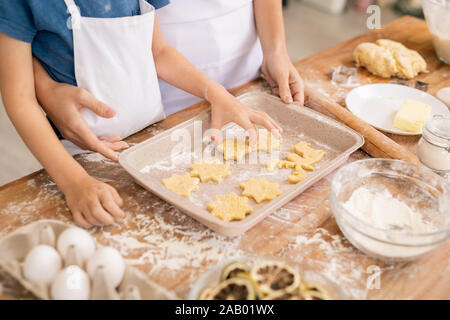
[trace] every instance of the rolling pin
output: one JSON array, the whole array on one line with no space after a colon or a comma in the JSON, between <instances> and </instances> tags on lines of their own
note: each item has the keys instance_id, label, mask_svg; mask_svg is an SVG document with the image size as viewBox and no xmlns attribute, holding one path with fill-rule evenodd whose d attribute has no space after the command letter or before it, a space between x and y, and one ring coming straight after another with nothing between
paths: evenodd
<instances>
[{"instance_id":1,"label":"rolling pin","mask_svg":"<svg viewBox=\"0 0 450 320\"><path fill-rule=\"evenodd\" d=\"M372 156L379 158L389 158L403 160L417 165L420 164L419 159L414 154L371 126L366 122L362 120L336 102L332 101L324 95L311 87L305 82L305 104L314 109L340 121L361 134L365 139L365 143L362 149Z\"/></svg>"}]
</instances>

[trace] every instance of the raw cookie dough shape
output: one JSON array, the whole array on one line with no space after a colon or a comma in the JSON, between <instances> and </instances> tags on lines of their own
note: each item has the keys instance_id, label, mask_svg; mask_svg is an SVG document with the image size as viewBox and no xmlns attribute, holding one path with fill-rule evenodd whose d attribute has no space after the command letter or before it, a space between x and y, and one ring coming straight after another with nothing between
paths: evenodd
<instances>
[{"instance_id":1,"label":"raw cookie dough shape","mask_svg":"<svg viewBox=\"0 0 450 320\"><path fill-rule=\"evenodd\" d=\"M272 171L276 168L280 169L285 168L294 168L296 167L296 163L291 161L276 159L271 159L267 162L266 166L269 171Z\"/></svg>"},{"instance_id":2,"label":"raw cookie dough shape","mask_svg":"<svg viewBox=\"0 0 450 320\"><path fill-rule=\"evenodd\" d=\"M322 150L316 149L311 148L311 144L307 142L303 141L302 141L297 144L291 147L291 149L304 158L311 164L315 164L321 160L326 153Z\"/></svg>"},{"instance_id":3,"label":"raw cookie dough shape","mask_svg":"<svg viewBox=\"0 0 450 320\"><path fill-rule=\"evenodd\" d=\"M224 159L227 160L233 159L238 161L242 159L245 155L252 151L247 140L243 139L232 138L230 139L225 139L217 148L223 155Z\"/></svg>"},{"instance_id":4,"label":"raw cookie dough shape","mask_svg":"<svg viewBox=\"0 0 450 320\"><path fill-rule=\"evenodd\" d=\"M369 72L375 75L385 78L389 78L397 74L398 72L397 64L393 56L389 51L384 48L380 47L373 43L362 43L353 51L353 58L356 62L357 66L365 67Z\"/></svg>"},{"instance_id":5,"label":"raw cookie dough shape","mask_svg":"<svg viewBox=\"0 0 450 320\"><path fill-rule=\"evenodd\" d=\"M268 153L272 152L274 150L280 150L281 148L281 144L282 140L281 139L277 139L272 133L265 129L260 129L262 130L258 130L257 142L257 146L256 150L260 150L264 151Z\"/></svg>"},{"instance_id":6,"label":"raw cookie dough shape","mask_svg":"<svg viewBox=\"0 0 450 320\"><path fill-rule=\"evenodd\" d=\"M263 178L250 178L245 182L241 182L240 186L243 190L243 195L248 197L252 197L257 203L267 200L271 201L280 195L281 191L278 183L272 183Z\"/></svg>"},{"instance_id":7,"label":"raw cookie dough shape","mask_svg":"<svg viewBox=\"0 0 450 320\"><path fill-rule=\"evenodd\" d=\"M314 171L315 169L313 165L320 161L326 153L325 151L311 148L311 144L304 141L302 141L290 148L297 153L288 153L285 160L272 159L268 161L267 166L267 170L273 171L276 167L281 168L294 168L292 174L288 176L288 181L294 184L298 183L307 178L307 174L304 170Z\"/></svg>"},{"instance_id":8,"label":"raw cookie dough shape","mask_svg":"<svg viewBox=\"0 0 450 320\"><path fill-rule=\"evenodd\" d=\"M402 44L398 42L390 40L384 39L380 39L375 43L379 46L389 51L393 56L397 64L398 74L396 75L402 78L411 79L417 76L421 72L427 72L427 65L425 61L421 55L417 51L409 49Z\"/></svg>"},{"instance_id":9,"label":"raw cookie dough shape","mask_svg":"<svg viewBox=\"0 0 450 320\"><path fill-rule=\"evenodd\" d=\"M198 181L196 178L192 178L189 173L183 175L173 174L170 178L162 179L163 185L167 188L183 197L189 197L191 191L198 189Z\"/></svg>"},{"instance_id":10,"label":"raw cookie dough shape","mask_svg":"<svg viewBox=\"0 0 450 320\"><path fill-rule=\"evenodd\" d=\"M197 164L192 164L190 167L191 171L190 175L193 177L199 177L202 182L206 182L211 180L218 183L223 179L221 178L226 178L231 176L231 172L229 170L229 164L222 164L218 162L208 162L202 159L202 162Z\"/></svg>"},{"instance_id":11,"label":"raw cookie dough shape","mask_svg":"<svg viewBox=\"0 0 450 320\"><path fill-rule=\"evenodd\" d=\"M368 71L375 75L385 78L396 76L407 79L412 79L422 72L427 72L427 63L419 53L406 47L402 44L398 42L386 39L380 39L375 43L362 43L353 51L353 58L356 62L357 66L365 67Z\"/></svg>"},{"instance_id":12,"label":"raw cookie dough shape","mask_svg":"<svg viewBox=\"0 0 450 320\"><path fill-rule=\"evenodd\" d=\"M239 196L233 192L226 195L216 195L214 201L207 203L207 207L213 215L222 220L227 222L235 220L243 220L249 213L253 212L253 208L248 204L248 198Z\"/></svg>"},{"instance_id":13,"label":"raw cookie dough shape","mask_svg":"<svg viewBox=\"0 0 450 320\"><path fill-rule=\"evenodd\" d=\"M288 181L293 184L299 183L300 182L306 178L307 178L307 174L306 173L303 169L299 168L296 168L293 173L289 176L288 177Z\"/></svg>"},{"instance_id":14,"label":"raw cookie dough shape","mask_svg":"<svg viewBox=\"0 0 450 320\"><path fill-rule=\"evenodd\" d=\"M295 168L298 169L304 169L310 171L314 171L314 169L315 169L311 160L306 159L302 157L297 154L293 153L289 153L286 155L286 159L291 162L295 163Z\"/></svg>"}]
</instances>

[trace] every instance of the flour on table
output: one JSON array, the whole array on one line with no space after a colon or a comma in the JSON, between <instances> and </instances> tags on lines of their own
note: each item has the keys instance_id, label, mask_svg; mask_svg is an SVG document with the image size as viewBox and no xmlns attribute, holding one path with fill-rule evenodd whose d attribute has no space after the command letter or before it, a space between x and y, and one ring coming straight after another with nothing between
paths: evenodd
<instances>
[{"instance_id":1,"label":"flour on table","mask_svg":"<svg viewBox=\"0 0 450 320\"><path fill-rule=\"evenodd\" d=\"M242 252L239 248L241 237L225 238L198 224L192 219L165 203L156 203L157 211L152 217L146 213L139 213L128 218L122 223L126 225L132 224L134 228L123 227L122 234L113 234L104 230L103 236L107 241L117 248L131 265L142 265L147 264L151 265L150 274L161 272L178 272L188 268L202 268L206 265L216 263L225 259L242 256ZM175 218L176 222L167 221L167 218Z\"/></svg>"},{"instance_id":2,"label":"flour on table","mask_svg":"<svg viewBox=\"0 0 450 320\"><path fill-rule=\"evenodd\" d=\"M299 235L294 238L294 242L289 245L286 249L282 251L281 255L285 255L299 263L303 263L310 266L333 282L342 290L344 294L357 299L363 299L367 296L366 281L368 275L360 260L365 259L370 260L361 254L349 244L343 236L339 235L332 235L326 230L322 228L318 228L311 234Z\"/></svg>"},{"instance_id":3,"label":"flour on table","mask_svg":"<svg viewBox=\"0 0 450 320\"><path fill-rule=\"evenodd\" d=\"M87 154L82 154L81 157L85 160L89 162L107 162L112 164L116 164L116 163L107 158L102 155L98 153L85 153Z\"/></svg>"}]
</instances>

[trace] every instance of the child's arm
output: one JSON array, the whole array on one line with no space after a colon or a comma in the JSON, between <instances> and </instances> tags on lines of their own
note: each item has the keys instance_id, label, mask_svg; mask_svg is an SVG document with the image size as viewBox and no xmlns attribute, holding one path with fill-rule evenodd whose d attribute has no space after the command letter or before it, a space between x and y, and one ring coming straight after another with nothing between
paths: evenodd
<instances>
[{"instance_id":1,"label":"child's arm","mask_svg":"<svg viewBox=\"0 0 450 320\"><path fill-rule=\"evenodd\" d=\"M230 122L234 122L248 131L252 145L256 140L256 134L255 125L261 125L274 132L275 135L279 135L281 129L270 116L262 112L257 111L242 104L234 97L222 86L214 81L197 69L182 55L176 50L169 46L165 41L157 21L155 21L155 26L152 51L154 56L157 72L159 77L174 86L208 101L211 105L212 114L211 127L216 130L212 137L216 141L220 141L220 129L226 124Z\"/></svg>"},{"instance_id":2,"label":"child's arm","mask_svg":"<svg viewBox=\"0 0 450 320\"><path fill-rule=\"evenodd\" d=\"M40 107L36 99L34 84L31 45L0 33L0 89L6 110L12 122L25 143L34 155L47 171L61 190L65 194L67 203L73 215L75 222L84 227L89 227L93 225L105 225L114 222L113 216L121 219L124 215L120 207L122 201L116 191L110 186L94 179L88 175L85 171L66 151L56 136Z\"/></svg>"},{"instance_id":3,"label":"child's arm","mask_svg":"<svg viewBox=\"0 0 450 320\"><path fill-rule=\"evenodd\" d=\"M254 0L254 7L257 29L263 51L263 62L262 71L272 88L274 94L280 96L285 103L297 102L303 105L304 101L304 83L290 59L287 52L281 1L265 0Z\"/></svg>"}]
</instances>

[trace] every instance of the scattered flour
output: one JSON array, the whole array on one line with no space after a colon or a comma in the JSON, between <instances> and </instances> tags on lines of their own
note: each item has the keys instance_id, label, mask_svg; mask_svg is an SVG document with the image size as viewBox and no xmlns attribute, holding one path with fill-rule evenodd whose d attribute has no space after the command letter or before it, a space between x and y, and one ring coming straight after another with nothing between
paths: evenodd
<instances>
[{"instance_id":1,"label":"scattered flour","mask_svg":"<svg viewBox=\"0 0 450 320\"><path fill-rule=\"evenodd\" d=\"M130 264L137 265L151 264L150 274L160 272L177 272L187 268L201 268L207 265L216 263L225 259L241 256L242 252L239 248L241 237L231 238L225 238L202 226L192 227L194 221L175 209L165 211L171 206L164 205L152 217L144 213L140 213L131 217L127 223L136 226L119 234L113 234L109 232L103 232L103 237L118 248L121 254L125 256ZM167 221L172 219L183 220L184 223Z\"/></svg>"},{"instance_id":2,"label":"scattered flour","mask_svg":"<svg viewBox=\"0 0 450 320\"><path fill-rule=\"evenodd\" d=\"M173 171L178 169L182 169L195 162L199 160L200 158L196 153L192 152L184 152L170 158L170 160L162 160L158 161L153 164L144 166L140 171L140 173L147 174L153 170L168 171Z\"/></svg>"},{"instance_id":3,"label":"scattered flour","mask_svg":"<svg viewBox=\"0 0 450 320\"><path fill-rule=\"evenodd\" d=\"M111 164L118 165L117 163L109 159L98 153L86 153L81 155L81 156L85 161L90 162L98 162Z\"/></svg>"},{"instance_id":4,"label":"scattered flour","mask_svg":"<svg viewBox=\"0 0 450 320\"><path fill-rule=\"evenodd\" d=\"M318 228L311 234L299 235L295 237L295 241L282 251L281 255L287 255L295 261L312 267L336 284L344 294L352 298L363 299L367 296L366 281L368 275L364 266L364 260L370 261L368 258L362 255L348 243L346 239L340 235L332 235L326 230L322 228Z\"/></svg>"}]
</instances>

